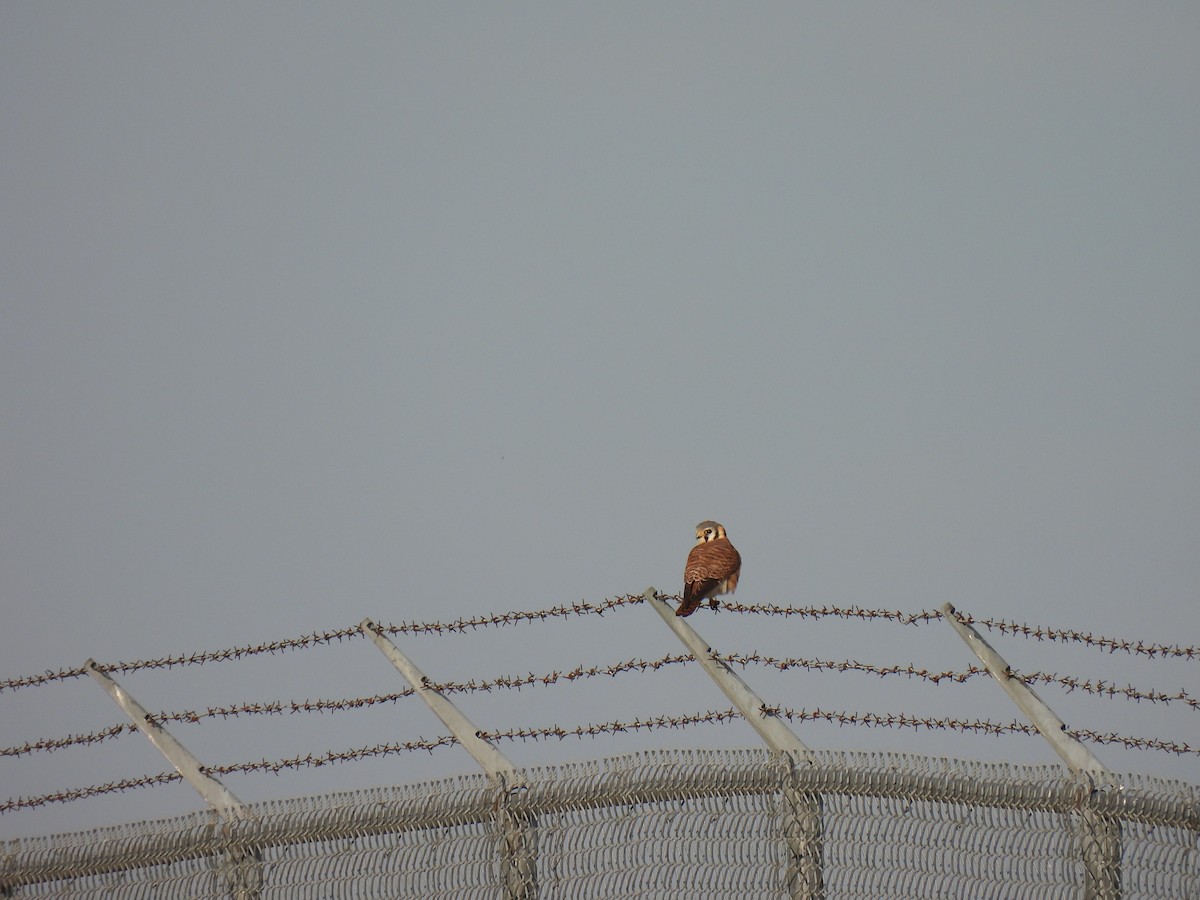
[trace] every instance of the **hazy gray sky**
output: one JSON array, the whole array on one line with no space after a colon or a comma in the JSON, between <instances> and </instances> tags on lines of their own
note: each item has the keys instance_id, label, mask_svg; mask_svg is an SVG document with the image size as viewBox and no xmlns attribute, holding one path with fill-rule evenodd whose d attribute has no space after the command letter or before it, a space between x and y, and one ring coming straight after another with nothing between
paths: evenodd
<instances>
[{"instance_id":1,"label":"hazy gray sky","mask_svg":"<svg viewBox=\"0 0 1200 900\"><path fill-rule=\"evenodd\" d=\"M922 609L951 601L970 613L1152 641L1200 644L1200 7L1195 4L187 4L5 3L0 22L0 679L70 666L256 643L360 622L443 619L678 587L696 521L721 520L746 559L738 601ZM437 679L526 674L681 651L651 611L631 606L605 618L400 642ZM373 647L361 642L286 656L123 678L151 710L384 693L402 686ZM942 624L916 629L703 614L692 620L722 650L964 669L973 659ZM564 725L728 706L696 668L459 701L481 726ZM208 763L228 763L443 734L429 712L411 702L368 713L179 726L175 734ZM997 689L751 669L746 679L784 706L1017 718ZM130 735L96 749L70 749L0 765L0 799L163 770L147 742ZM0 694L0 744L92 731L122 719L96 685L80 680ZM469 772L472 762L458 749L285 776L230 777L225 783L247 801ZM992 636L1014 665L1200 696L1200 665L1130 659ZM1054 763L1041 741L797 725L808 743ZM0 836L63 830L197 809L188 788L172 786L0 817ZM1195 712L1068 695L1047 686L1041 692L1072 726L1198 743ZM519 764L602 756L647 746L755 746L741 724L632 738L501 747ZM1112 767L1195 779L1196 758L1095 747Z\"/></svg>"}]
</instances>

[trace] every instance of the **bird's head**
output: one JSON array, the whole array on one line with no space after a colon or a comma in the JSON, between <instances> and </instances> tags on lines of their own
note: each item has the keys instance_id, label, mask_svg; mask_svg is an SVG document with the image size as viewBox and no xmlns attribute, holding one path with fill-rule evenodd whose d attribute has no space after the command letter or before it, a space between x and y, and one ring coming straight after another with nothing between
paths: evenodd
<instances>
[{"instance_id":1,"label":"bird's head","mask_svg":"<svg viewBox=\"0 0 1200 900\"><path fill-rule=\"evenodd\" d=\"M724 527L719 523L710 520L706 520L697 525L695 531L697 544L708 542L727 537Z\"/></svg>"}]
</instances>

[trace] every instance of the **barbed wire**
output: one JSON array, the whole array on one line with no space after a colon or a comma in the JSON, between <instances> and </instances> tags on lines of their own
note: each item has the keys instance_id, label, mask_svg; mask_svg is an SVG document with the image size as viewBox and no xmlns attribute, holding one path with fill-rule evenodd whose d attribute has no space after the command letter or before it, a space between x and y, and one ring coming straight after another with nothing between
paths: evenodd
<instances>
[{"instance_id":1,"label":"barbed wire","mask_svg":"<svg viewBox=\"0 0 1200 900\"><path fill-rule=\"evenodd\" d=\"M457 739L452 736L443 736L433 740L419 739L414 741L388 744L292 757L274 761L261 760L216 767L202 767L201 771L211 776L239 773L268 772L275 774L287 770L296 770L420 750L432 752L437 748L457 743ZM11 798L0 805L0 815L19 810L59 803L66 803L110 793L115 793L179 781L181 777L176 771L132 778L106 784L49 793L38 796Z\"/></svg>"},{"instance_id":2,"label":"barbed wire","mask_svg":"<svg viewBox=\"0 0 1200 900\"><path fill-rule=\"evenodd\" d=\"M279 653L364 638L361 628L357 626L307 634L299 637L212 651L203 651L151 659L96 664L101 672L125 674L148 669L163 669L240 659L258 655ZM601 615L614 608L644 602L640 594L611 598L595 604L585 601L541 610L512 612L459 618L450 622L417 622L382 625L379 630L388 634L437 634L464 633L482 628L543 621L571 616ZM46 671L38 674L0 680L0 693L81 677L87 674L87 669L81 666Z\"/></svg>"},{"instance_id":3,"label":"barbed wire","mask_svg":"<svg viewBox=\"0 0 1200 900\"><path fill-rule=\"evenodd\" d=\"M0 804L0 815L24 809L29 809L57 803L66 803L110 793L122 793L130 790L181 781L182 777L177 771L143 776L81 788L52 792L38 796L11 798Z\"/></svg>"},{"instance_id":4,"label":"barbed wire","mask_svg":"<svg viewBox=\"0 0 1200 900\"><path fill-rule=\"evenodd\" d=\"M901 611L857 607L817 606L798 607L773 604L748 604L720 599L714 607L717 611L744 614L818 619L831 618L892 621L904 625L921 625L942 619L941 611L922 610L915 613L905 613ZM667 598L675 601L678 597Z\"/></svg>"},{"instance_id":5,"label":"barbed wire","mask_svg":"<svg viewBox=\"0 0 1200 900\"><path fill-rule=\"evenodd\" d=\"M546 621L550 619L592 615L602 616L611 609L643 603L645 599L640 595L620 595L594 604L587 601L557 606L542 610L520 611L460 618L447 623L433 622L416 622L386 625L382 625L380 630L389 634L435 634L462 633L488 627L497 627Z\"/></svg>"},{"instance_id":6,"label":"barbed wire","mask_svg":"<svg viewBox=\"0 0 1200 900\"><path fill-rule=\"evenodd\" d=\"M898 728L902 727L932 730L951 730L965 732L980 732L993 735L1018 734L1033 736L1040 734L1033 725L1015 720L1008 723L996 723L989 720L963 720L951 717L917 717L904 714L848 713L817 709L810 711L776 707L765 707L765 711L785 717L792 721L811 721L822 720L842 726L862 725L868 727ZM1177 742L1159 739L1098 732L1088 729L1067 729L1065 733L1079 740L1102 744L1120 744L1130 749L1153 749L1180 755L1200 755L1200 747L1193 747L1185 742Z\"/></svg>"},{"instance_id":7,"label":"barbed wire","mask_svg":"<svg viewBox=\"0 0 1200 900\"><path fill-rule=\"evenodd\" d=\"M1177 644L1148 643L1140 640L1128 640L1105 637L1070 629L1057 629L1030 625L1002 619L978 619L957 609L957 616L967 624L1033 640L1078 644L1112 653L1122 651L1130 655L1142 655L1150 658L1169 657L1193 660L1200 659L1200 646L1184 646ZM721 602L718 609L734 613L819 619L827 617L850 619L891 621L905 625L922 625L943 618L940 611L923 610L915 613L854 607L794 607L769 604L744 604L733 602Z\"/></svg>"},{"instance_id":8,"label":"barbed wire","mask_svg":"<svg viewBox=\"0 0 1200 900\"><path fill-rule=\"evenodd\" d=\"M295 638L278 640L255 645L247 645L214 651L204 651L165 657L113 663L97 663L96 668L101 672L125 674L148 669L163 669L240 659L263 654L273 654L362 638L362 631L356 626L324 632L316 632ZM81 666L47 671L41 674L8 679L0 682L0 693L85 676L89 670Z\"/></svg>"},{"instance_id":9,"label":"barbed wire","mask_svg":"<svg viewBox=\"0 0 1200 900\"><path fill-rule=\"evenodd\" d=\"M694 661L690 653L670 654L655 660L631 659L607 665L577 666L570 670L519 676L501 675L491 679L430 683L432 688L446 694L518 690L528 686L547 686L595 677L655 671L674 665L685 665ZM341 712L394 703L415 694L413 687L385 694L330 700L247 702L202 710L164 711L150 717L153 724L196 723L208 718L235 718L247 715L272 715ZM987 669L974 665L965 670L932 671L911 665L881 666L856 660L830 660L774 657L755 652L716 654L724 662L745 668L756 664L784 671L794 670L863 673L881 677L898 676L914 678L936 685L944 681L961 684L973 678L987 675ZM1141 690L1129 685L1122 688L1111 682L1086 680L1044 672L1012 673L1026 684L1056 684L1070 693L1077 690L1099 696L1168 705L1178 702L1200 711L1200 702L1182 689L1173 695L1155 690ZM0 748L0 757L17 756L100 743L137 730L134 725L124 722L87 734L27 742L22 745Z\"/></svg>"},{"instance_id":10,"label":"barbed wire","mask_svg":"<svg viewBox=\"0 0 1200 900\"><path fill-rule=\"evenodd\" d=\"M641 595L623 595L593 603L586 601L543 609L465 617L447 622L432 621L382 625L379 630L390 635L408 634L437 635L464 633L482 628L525 624L575 616L603 615L610 610L645 602ZM150 669L163 669L235 660L263 654L275 654L360 639L364 636L358 626L354 626L257 644L148 659L97 664L100 672L125 674ZM969 624L1032 640L1079 644L1111 653L1121 651L1150 658L1182 658L1193 660L1200 658L1200 647L1162 644L1097 636L1069 629L1054 629L997 619L976 619L959 611L958 615ZM906 625L922 625L940 619L942 612L925 610L910 614L894 610L828 606L793 607L768 604L746 604L730 602L719 604L716 609L730 613L809 618L834 618L888 621ZM81 677L88 672L84 667L72 667L0 680L0 693ZM668 600L679 600L677 596L662 595Z\"/></svg>"},{"instance_id":11,"label":"barbed wire","mask_svg":"<svg viewBox=\"0 0 1200 900\"><path fill-rule=\"evenodd\" d=\"M936 685L945 680L961 684L972 678L989 675L986 668L973 665L962 671L933 672L911 665L879 666L854 660L833 661L775 657L753 653L748 655L734 654L715 654L720 659L731 664L745 665L756 663L776 668L782 671L797 668L813 671L858 672L886 677L894 675L920 679ZM1145 701L1167 705L1179 702L1200 711L1200 702L1182 689L1172 695L1152 689L1142 690L1129 685L1123 688L1102 680L1095 681L1039 671L1024 673L1013 670L1011 675L1027 684L1055 684L1065 688L1070 693L1079 690L1090 694L1112 698L1120 697L1138 702Z\"/></svg>"},{"instance_id":12,"label":"barbed wire","mask_svg":"<svg viewBox=\"0 0 1200 900\"><path fill-rule=\"evenodd\" d=\"M89 733L58 738L40 739L23 744L0 749L0 757L15 757L40 752L51 752L73 746L82 746L98 744L126 733L132 733L138 729L131 723L121 723Z\"/></svg>"},{"instance_id":13,"label":"barbed wire","mask_svg":"<svg viewBox=\"0 0 1200 900\"><path fill-rule=\"evenodd\" d=\"M1004 723L983 719L961 719L954 717L923 717L900 713L855 712L764 706L764 712L793 721L823 721L840 726L980 733L995 735L1017 734L1031 736L1039 733L1032 725L1016 721ZM734 708L674 716L666 715L622 721L582 724L568 729L556 725L478 732L479 737L491 741L532 741L592 737L669 729L681 729L703 724L723 724L742 718ZM458 743L452 735L440 737L295 756L273 761L262 760L201 768L204 773L215 776L261 772L276 773L417 751L429 752ZM11 798L0 805L0 814L178 781L178 773L160 773L100 785L54 792L38 796ZM1120 744L1126 748L1155 750L1181 755L1200 755L1200 748L1185 743L1081 729L1066 732L1079 740L1102 744Z\"/></svg>"},{"instance_id":14,"label":"barbed wire","mask_svg":"<svg viewBox=\"0 0 1200 900\"><path fill-rule=\"evenodd\" d=\"M1010 734L1037 735L1037 729L1032 725L1017 721L998 723L987 720L969 720L950 717L922 717L899 713L864 713L821 710L795 710L790 708L764 706L764 712L794 721L825 721L844 726L856 726L980 732L996 735ZM682 728L698 724L718 724L742 718L734 708L721 711L711 711L683 716L661 716L624 722L585 725L567 729L556 726L479 732L479 736L489 740L538 740L552 738L580 737L672 728ZM1195 748L1185 743L1077 729L1066 732L1078 739L1107 744L1119 743L1129 748L1154 749L1179 755L1200 754L1200 747Z\"/></svg>"},{"instance_id":15,"label":"barbed wire","mask_svg":"<svg viewBox=\"0 0 1200 900\"><path fill-rule=\"evenodd\" d=\"M209 718L236 718L246 715L274 715L347 711L387 703L392 703L416 693L411 687L400 691L367 697L325 700L251 702L221 707L211 707L202 711L161 712L148 717L151 723L159 725L174 723L194 724ZM39 752L50 752L72 746L97 744L128 733L135 733L138 729L131 723L121 723L91 733L52 739L43 739L18 746L0 748L0 756L18 756Z\"/></svg>"},{"instance_id":16,"label":"barbed wire","mask_svg":"<svg viewBox=\"0 0 1200 900\"><path fill-rule=\"evenodd\" d=\"M1149 643L1138 640L1126 640L1094 635L1069 629L1055 629L1033 626L1002 619L977 619L959 612L960 616L969 624L979 625L993 631L1034 640L1064 643L1078 643L1091 648L1103 650L1110 654L1124 652L1128 655L1141 655L1150 658L1182 658L1192 660L1200 659L1200 647Z\"/></svg>"}]
</instances>

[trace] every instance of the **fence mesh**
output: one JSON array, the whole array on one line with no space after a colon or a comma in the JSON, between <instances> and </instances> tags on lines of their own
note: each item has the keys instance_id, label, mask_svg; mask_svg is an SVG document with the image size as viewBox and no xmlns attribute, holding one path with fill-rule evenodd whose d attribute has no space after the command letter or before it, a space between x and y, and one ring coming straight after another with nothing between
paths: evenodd
<instances>
[{"instance_id":1,"label":"fence mesh","mask_svg":"<svg viewBox=\"0 0 1200 900\"><path fill-rule=\"evenodd\" d=\"M1200 898L1200 789L1189 784L1135 776L1121 777L1119 788L1097 792L1057 768L977 763L908 755L821 751L794 769L764 751L660 751L524 771L524 785L508 791L480 776L253 805L247 820L225 823L205 814L5 843L0 886L17 896L344 898L371 897L634 897L657 898L822 896L830 898L1073 898L1088 895L1130 898ZM1115 837L1108 873L1089 873L1089 844Z\"/></svg>"}]
</instances>

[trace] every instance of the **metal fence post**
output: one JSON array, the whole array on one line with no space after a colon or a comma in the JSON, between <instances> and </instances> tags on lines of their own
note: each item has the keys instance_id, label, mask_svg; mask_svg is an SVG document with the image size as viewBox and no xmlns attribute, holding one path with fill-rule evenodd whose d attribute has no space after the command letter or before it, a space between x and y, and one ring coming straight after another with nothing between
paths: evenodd
<instances>
[{"instance_id":1,"label":"metal fence post","mask_svg":"<svg viewBox=\"0 0 1200 900\"><path fill-rule=\"evenodd\" d=\"M979 633L960 616L952 604L946 603L940 608L943 617L983 663L992 677L1038 730L1073 773L1081 779L1081 797L1079 806L1080 848L1084 872L1084 900L1121 900L1121 843L1119 818L1100 814L1095 807L1095 800L1107 790L1121 790L1113 773L1081 742L1067 732L1067 726L1040 697L1017 676L1009 665Z\"/></svg>"},{"instance_id":2,"label":"metal fence post","mask_svg":"<svg viewBox=\"0 0 1200 900\"><path fill-rule=\"evenodd\" d=\"M368 618L359 627L372 641L475 760L489 777L498 794L496 805L496 823L501 839L501 865L506 897L512 900L537 900L537 841L536 819L533 815L513 808L510 798L525 785L524 779L509 760L491 743L481 736L481 732L453 703L434 687L430 679L382 633L381 627Z\"/></svg>"},{"instance_id":3,"label":"metal fence post","mask_svg":"<svg viewBox=\"0 0 1200 900\"><path fill-rule=\"evenodd\" d=\"M154 721L152 715L118 683L100 668L92 658L83 667L127 715L135 726L160 752L216 813L224 823L231 823L250 816L245 807L220 781L205 772L202 764L165 729ZM253 900L261 895L263 877L261 855L258 849L231 846L227 852L226 862L221 873L231 897L237 900Z\"/></svg>"},{"instance_id":4,"label":"metal fence post","mask_svg":"<svg viewBox=\"0 0 1200 900\"><path fill-rule=\"evenodd\" d=\"M784 839L788 852L788 861L785 876L787 896L796 900L820 900L825 897L823 881L823 840L822 799L819 793L801 790L797 784L797 766L793 763L786 767L782 788L784 816L783 827Z\"/></svg>"},{"instance_id":5,"label":"metal fence post","mask_svg":"<svg viewBox=\"0 0 1200 900\"><path fill-rule=\"evenodd\" d=\"M650 586L642 595L644 600L663 620L691 652L707 673L764 741L786 764L781 788L784 808L784 840L788 850L788 863L785 879L788 896L794 900L817 900L824 897L822 862L823 846L822 802L819 794L798 789L796 772L800 766L815 764L812 752L757 694L713 650L684 618L676 616L670 604L661 599L656 589Z\"/></svg>"},{"instance_id":6,"label":"metal fence post","mask_svg":"<svg viewBox=\"0 0 1200 900\"><path fill-rule=\"evenodd\" d=\"M1084 900L1120 900L1122 895L1121 874L1121 860L1122 850L1120 818L1102 815L1092 803L1099 792L1093 789L1084 800L1080 813L1080 837L1084 871Z\"/></svg>"}]
</instances>

